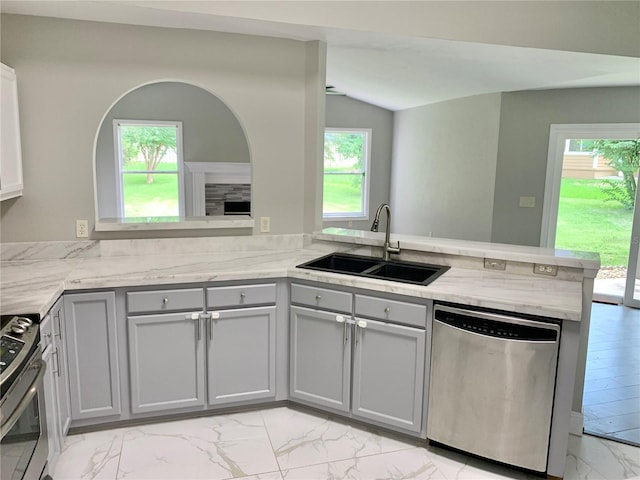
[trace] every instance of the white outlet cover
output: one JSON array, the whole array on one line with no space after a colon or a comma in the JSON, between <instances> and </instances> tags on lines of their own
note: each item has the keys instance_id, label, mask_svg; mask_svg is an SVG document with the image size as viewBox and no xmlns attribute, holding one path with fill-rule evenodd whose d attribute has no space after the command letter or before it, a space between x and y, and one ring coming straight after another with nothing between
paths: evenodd
<instances>
[{"instance_id":1,"label":"white outlet cover","mask_svg":"<svg viewBox=\"0 0 640 480\"><path fill-rule=\"evenodd\" d=\"M535 207L535 203L536 197L534 196L521 196L519 199L519 205L520 207L531 208Z\"/></svg>"}]
</instances>

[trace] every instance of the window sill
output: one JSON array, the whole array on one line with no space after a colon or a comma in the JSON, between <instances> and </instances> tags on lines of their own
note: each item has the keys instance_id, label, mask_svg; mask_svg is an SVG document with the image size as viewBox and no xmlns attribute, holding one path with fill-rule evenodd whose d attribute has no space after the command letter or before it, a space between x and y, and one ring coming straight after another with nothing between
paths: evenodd
<instances>
[{"instance_id":1,"label":"window sill","mask_svg":"<svg viewBox=\"0 0 640 480\"><path fill-rule=\"evenodd\" d=\"M103 218L98 220L95 225L95 232L132 231L175 230L210 229L243 228L253 228L255 223L254 219L247 215L234 215L232 216L198 217L181 218L177 217L124 218Z\"/></svg>"}]
</instances>

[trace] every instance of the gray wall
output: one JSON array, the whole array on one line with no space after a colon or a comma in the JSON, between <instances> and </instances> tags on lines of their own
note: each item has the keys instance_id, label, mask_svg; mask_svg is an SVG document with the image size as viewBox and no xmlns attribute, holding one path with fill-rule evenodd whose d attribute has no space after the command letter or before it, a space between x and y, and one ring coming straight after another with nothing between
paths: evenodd
<instances>
[{"instance_id":1,"label":"gray wall","mask_svg":"<svg viewBox=\"0 0 640 480\"><path fill-rule=\"evenodd\" d=\"M470 240L490 241L491 232L501 94L488 94L453 100L396 112L391 197L393 212L393 231L398 233Z\"/></svg>"},{"instance_id":2,"label":"gray wall","mask_svg":"<svg viewBox=\"0 0 640 480\"><path fill-rule=\"evenodd\" d=\"M640 122L640 87L620 87L615 88L592 88L518 92L502 94L495 192L493 212L493 226L491 240L495 242L539 246L540 239L550 124L613 123ZM536 208L519 208L519 196L536 196Z\"/></svg>"},{"instance_id":3,"label":"gray wall","mask_svg":"<svg viewBox=\"0 0 640 480\"><path fill-rule=\"evenodd\" d=\"M272 233L300 233L313 226L314 199L302 201L318 180L313 170L319 160L313 151L306 149L310 136L320 132L324 111L322 90L324 83L322 49L319 43L203 31L135 26L3 14L1 18L1 61L15 69L18 77L25 189L23 197L1 202L1 241L69 240L75 238L75 219L89 219L91 231L94 223L93 158L94 142L102 118L116 100L138 86L161 80L181 81L202 87L222 99L235 114L246 133L252 162L253 184L253 212L256 217L270 216ZM213 235L215 231L187 232L193 235ZM92 238L105 238L106 234L91 232ZM168 236L165 231L143 236ZM306 100L311 97L319 99L313 105ZM228 235L236 232L224 230L219 233ZM281 140L286 133L286 149ZM259 224L252 232L259 233Z\"/></svg>"},{"instance_id":4,"label":"gray wall","mask_svg":"<svg viewBox=\"0 0 640 480\"><path fill-rule=\"evenodd\" d=\"M116 201L116 171L113 123L113 119L140 120L182 121L183 156L184 162L250 162L248 143L241 126L234 114L222 101L207 91L195 86L176 82L161 82L140 87L127 94L114 105L104 119L99 131L96 146L96 181L98 192L99 218L118 217ZM185 168L185 192L192 179ZM190 212L190 206L187 201L186 211Z\"/></svg>"},{"instance_id":5,"label":"gray wall","mask_svg":"<svg viewBox=\"0 0 640 480\"><path fill-rule=\"evenodd\" d=\"M389 203L390 193L391 161L393 138L393 112L358 100L343 96L326 96L326 127L341 128L372 128L371 142L369 211L367 220L353 221L352 227L348 227L348 221L331 220L322 222L324 227L333 226L363 230L369 230L376 209L380 203Z\"/></svg>"}]
</instances>

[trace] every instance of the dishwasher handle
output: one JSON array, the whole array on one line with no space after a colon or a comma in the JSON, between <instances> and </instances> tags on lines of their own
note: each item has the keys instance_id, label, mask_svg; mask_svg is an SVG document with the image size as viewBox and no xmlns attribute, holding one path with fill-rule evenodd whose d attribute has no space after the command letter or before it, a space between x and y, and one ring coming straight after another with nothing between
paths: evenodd
<instances>
[{"instance_id":1,"label":"dishwasher handle","mask_svg":"<svg viewBox=\"0 0 640 480\"><path fill-rule=\"evenodd\" d=\"M440 322L462 330L486 336L516 341L539 342L558 342L560 328L558 324L526 319L504 315L438 305L434 309L434 319Z\"/></svg>"}]
</instances>

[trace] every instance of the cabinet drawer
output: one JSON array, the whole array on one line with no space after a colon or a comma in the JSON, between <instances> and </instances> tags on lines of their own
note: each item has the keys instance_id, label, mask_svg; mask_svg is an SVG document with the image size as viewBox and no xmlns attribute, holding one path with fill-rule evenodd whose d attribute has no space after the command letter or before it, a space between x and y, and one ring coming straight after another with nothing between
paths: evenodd
<instances>
[{"instance_id":1,"label":"cabinet drawer","mask_svg":"<svg viewBox=\"0 0 640 480\"><path fill-rule=\"evenodd\" d=\"M127 292L128 313L187 310L202 310L204 307L203 289L196 289L163 290L143 292Z\"/></svg>"},{"instance_id":2,"label":"cabinet drawer","mask_svg":"<svg viewBox=\"0 0 640 480\"><path fill-rule=\"evenodd\" d=\"M368 296L362 295L356 295L355 315L404 324L422 328L426 328L427 310L426 305L421 305Z\"/></svg>"},{"instance_id":3,"label":"cabinet drawer","mask_svg":"<svg viewBox=\"0 0 640 480\"><path fill-rule=\"evenodd\" d=\"M207 289L207 309L213 309L231 307L237 307L273 304L276 302L276 284L265 284L263 285L249 285L222 287L213 287Z\"/></svg>"},{"instance_id":4,"label":"cabinet drawer","mask_svg":"<svg viewBox=\"0 0 640 480\"><path fill-rule=\"evenodd\" d=\"M352 309L352 295L351 293L332 290L310 286L295 284L291 284L291 303L310 306L310 307L342 312L351 313Z\"/></svg>"}]
</instances>

